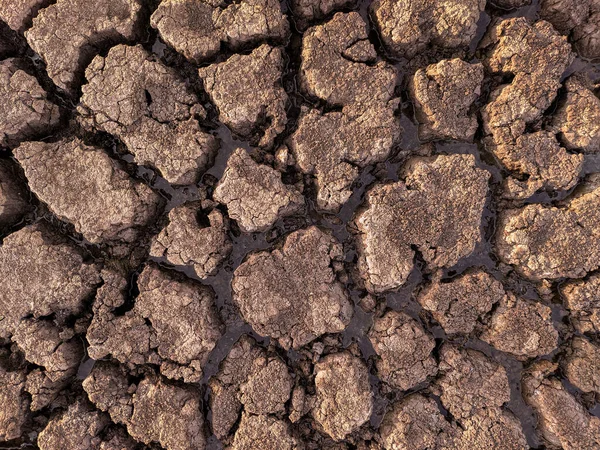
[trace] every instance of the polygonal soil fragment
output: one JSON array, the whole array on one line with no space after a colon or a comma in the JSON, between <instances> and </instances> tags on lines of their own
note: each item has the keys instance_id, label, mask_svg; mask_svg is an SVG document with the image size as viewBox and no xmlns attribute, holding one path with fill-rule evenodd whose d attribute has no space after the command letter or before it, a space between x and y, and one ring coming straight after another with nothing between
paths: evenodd
<instances>
[{"instance_id":1,"label":"polygonal soil fragment","mask_svg":"<svg viewBox=\"0 0 600 450\"><path fill-rule=\"evenodd\" d=\"M354 5L357 0L292 0L291 5L295 24L298 29L301 30L305 29L311 22L322 19L332 12L338 10Z\"/></svg>"},{"instance_id":2,"label":"polygonal soil fragment","mask_svg":"<svg viewBox=\"0 0 600 450\"><path fill-rule=\"evenodd\" d=\"M527 198L540 189L568 189L575 185L581 169L582 159L581 155L568 154L558 143L552 133L541 131L527 133L527 126L535 124L552 103L560 86L560 77L573 59L568 43L547 22L539 21L532 25L524 17L503 20L493 27L484 41L488 49L488 57L484 62L492 73L500 75L515 75L510 84L499 85L490 95L490 102L482 111L485 132L489 135L486 144L495 155L513 174L505 180L505 196L512 198Z\"/></svg>"},{"instance_id":3,"label":"polygonal soil fragment","mask_svg":"<svg viewBox=\"0 0 600 450\"><path fill-rule=\"evenodd\" d=\"M23 140L49 131L58 124L60 117L58 106L49 101L47 93L39 84L36 78L19 69L17 60L9 59L0 62L0 146L12 146Z\"/></svg>"},{"instance_id":4,"label":"polygonal soil fragment","mask_svg":"<svg viewBox=\"0 0 600 450\"><path fill-rule=\"evenodd\" d=\"M390 64L378 59L375 49L368 39L367 25L357 12L350 13L337 13L329 22L310 28L304 33L302 45L302 61L299 74L301 87L306 93L323 100L332 105L345 106L356 104L364 106L378 102L388 102L394 94L396 71Z\"/></svg>"},{"instance_id":5,"label":"polygonal soil fragment","mask_svg":"<svg viewBox=\"0 0 600 450\"><path fill-rule=\"evenodd\" d=\"M552 374L558 366L548 361L540 361L529 368L523 376L522 381L523 394L527 403L532 406L537 414L538 422L537 428L545 442L547 448L571 450L594 449L600 447L600 419L589 414L586 410L566 389L558 378Z\"/></svg>"},{"instance_id":6,"label":"polygonal soil fragment","mask_svg":"<svg viewBox=\"0 0 600 450\"><path fill-rule=\"evenodd\" d=\"M500 407L510 400L510 390L507 375L504 368L487 357L483 353L470 349L461 349L445 343L440 352L441 359L439 367L440 375L435 383L442 403L457 420L467 419L478 411L488 409L492 410Z\"/></svg>"},{"instance_id":7,"label":"polygonal soil fragment","mask_svg":"<svg viewBox=\"0 0 600 450\"><path fill-rule=\"evenodd\" d=\"M133 411L131 417L126 423L129 434L137 440L149 445L152 441L158 442L167 450L204 450L206 441L204 433L205 425L201 407L202 401L199 391L193 387L173 385L165 383L161 379L147 378L138 384L137 389L133 397Z\"/></svg>"},{"instance_id":8,"label":"polygonal soil fragment","mask_svg":"<svg viewBox=\"0 0 600 450\"><path fill-rule=\"evenodd\" d=\"M108 361L97 361L94 366L90 374L83 380L82 385L90 401L95 404L97 408L108 413L114 423L124 423L131 415L132 410L130 390L130 385L127 377L127 373L121 365Z\"/></svg>"},{"instance_id":9,"label":"polygonal soil fragment","mask_svg":"<svg viewBox=\"0 0 600 450\"><path fill-rule=\"evenodd\" d=\"M281 49L264 44L247 55L234 55L224 62L218 63L199 69L199 74L209 95L219 112L219 120L233 131L243 137L262 147L270 148L277 135L284 131L287 122L286 109L287 95L281 85L283 65L283 54Z\"/></svg>"},{"instance_id":10,"label":"polygonal soil fragment","mask_svg":"<svg viewBox=\"0 0 600 450\"><path fill-rule=\"evenodd\" d=\"M133 438L147 445L155 441L167 450L204 450L206 443L204 418L202 413L200 392L193 386L171 384L154 375L147 376L136 386L129 386L125 372L116 366L101 364L93 368L91 375L82 384L93 402L102 410L108 410L113 420L126 426L129 433Z\"/></svg>"},{"instance_id":11,"label":"polygonal soil fragment","mask_svg":"<svg viewBox=\"0 0 600 450\"><path fill-rule=\"evenodd\" d=\"M543 19L549 21L561 33L569 36L576 51L582 56L588 58L596 58L600 56L600 3L595 0L542 0L540 14Z\"/></svg>"},{"instance_id":12,"label":"polygonal soil fragment","mask_svg":"<svg viewBox=\"0 0 600 450\"><path fill-rule=\"evenodd\" d=\"M481 237L480 223L486 198L489 173L475 166L475 159L472 155L457 154L445 156L441 155L432 159L426 158L413 159L407 163L406 181L374 186L367 194L366 205L354 220L358 233L356 237L359 251L359 269L370 292L381 292L400 287L406 280L412 269L416 249L420 252L431 270L456 264L461 258L470 254Z\"/></svg>"},{"instance_id":13,"label":"polygonal soil fragment","mask_svg":"<svg viewBox=\"0 0 600 450\"><path fill-rule=\"evenodd\" d=\"M97 449L101 441L100 434L110 421L106 415L96 410L87 402L79 400L69 406L67 410L53 417L48 423L44 430L41 431L37 440L40 450L52 450L61 449L84 450Z\"/></svg>"},{"instance_id":14,"label":"polygonal soil fragment","mask_svg":"<svg viewBox=\"0 0 600 450\"><path fill-rule=\"evenodd\" d=\"M377 372L381 379L402 390L407 390L424 381L429 376L434 375L437 370L436 363L431 354L435 346L435 342L432 336L428 335L420 324L405 313L394 311L390 311L382 317L375 319L368 336L376 353L380 357L376 361Z\"/></svg>"},{"instance_id":15,"label":"polygonal soil fragment","mask_svg":"<svg viewBox=\"0 0 600 450\"><path fill-rule=\"evenodd\" d=\"M414 75L410 84L411 94L413 98L416 116L420 123L419 130L419 138L423 140L434 139L452 139L468 141L472 141L478 125L476 116L470 113L470 109L473 103L479 96L484 76L482 64L470 64L459 59L443 60L424 69L419 69Z\"/></svg>"},{"instance_id":16,"label":"polygonal soil fragment","mask_svg":"<svg viewBox=\"0 0 600 450\"><path fill-rule=\"evenodd\" d=\"M292 435L289 424L285 421L272 416L254 415L244 413L235 435L231 450L252 450L256 449L267 450L299 450L303 447L299 441Z\"/></svg>"},{"instance_id":17,"label":"polygonal soil fragment","mask_svg":"<svg viewBox=\"0 0 600 450\"><path fill-rule=\"evenodd\" d=\"M47 229L45 225L37 224L28 226L6 237L0 249L0 319L0 337L8 337L13 334L20 320L31 315L38 317L54 314L58 321L62 321L71 314L77 314L82 310L84 301L93 293L100 280L97 266L83 262L83 257L75 247L64 239Z\"/></svg>"},{"instance_id":18,"label":"polygonal soil fragment","mask_svg":"<svg viewBox=\"0 0 600 450\"><path fill-rule=\"evenodd\" d=\"M413 394L394 404L391 410L386 413L379 429L382 439L384 450L420 450L448 448L452 437L457 431L444 417L435 401L419 394Z\"/></svg>"},{"instance_id":19,"label":"polygonal soil fragment","mask_svg":"<svg viewBox=\"0 0 600 450\"><path fill-rule=\"evenodd\" d=\"M300 78L301 88L310 95L318 97L332 107L342 107L341 111L324 112L303 106L296 130L289 140L289 145L301 170L305 173L314 175L316 179L318 208L334 211L338 210L351 195L351 185L358 175L359 168L383 160L388 157L395 143L399 140L401 128L394 114L399 102L398 98L393 98L397 72L394 67L380 60L374 47L369 43L366 24L357 12L346 14L338 13L326 24L312 27L304 34Z\"/></svg>"},{"instance_id":20,"label":"polygonal soil fragment","mask_svg":"<svg viewBox=\"0 0 600 450\"><path fill-rule=\"evenodd\" d=\"M89 344L88 351L89 356L94 359L101 359L110 354L120 362L132 364L143 364L149 360L154 361L157 357L155 353L151 351L151 345L154 349L158 345L155 334L146 323L144 319L135 311L128 311L123 315L115 316L114 311L118 308L126 304L128 289L127 279L115 272L105 270L101 273L104 284L98 289L93 306L94 315L90 325L87 330L86 338Z\"/></svg>"},{"instance_id":21,"label":"polygonal soil fragment","mask_svg":"<svg viewBox=\"0 0 600 450\"><path fill-rule=\"evenodd\" d=\"M192 266L198 278L205 278L215 273L218 267L229 255L232 249L231 241L227 233L228 227L222 214L219 210L213 209L208 215L209 226L202 227L198 221L198 216L202 211L191 205L181 205L169 211L169 223L153 241L150 251L150 255L156 257L164 257L170 263L176 265Z\"/></svg>"},{"instance_id":22,"label":"polygonal soil fragment","mask_svg":"<svg viewBox=\"0 0 600 450\"><path fill-rule=\"evenodd\" d=\"M496 237L496 246L498 255L503 262L513 265L516 271L532 280L555 279L564 277L579 278L600 266L600 177L593 175L584 184L580 186L573 196L559 206L545 206L538 204L528 205L522 208L505 210L500 213L498 231Z\"/></svg>"},{"instance_id":23,"label":"polygonal soil fragment","mask_svg":"<svg viewBox=\"0 0 600 450\"><path fill-rule=\"evenodd\" d=\"M11 226L19 221L30 208L28 204L28 195L26 189L20 182L16 173L16 167L8 161L4 160L0 160L0 229Z\"/></svg>"},{"instance_id":24,"label":"polygonal soil fragment","mask_svg":"<svg viewBox=\"0 0 600 450\"><path fill-rule=\"evenodd\" d=\"M373 397L370 386L368 370L363 361L348 352L344 351L326 356L317 363L314 368L316 393L315 405L312 411L313 416L327 434L337 441L343 439L370 419L373 407Z\"/></svg>"},{"instance_id":25,"label":"polygonal soil fragment","mask_svg":"<svg viewBox=\"0 0 600 450\"><path fill-rule=\"evenodd\" d=\"M552 323L552 312L550 308L538 302L531 301L518 298L510 293L500 301L491 318L490 323L480 338L489 343L499 350L513 354L519 359L533 358L547 354L553 351L558 346L558 333Z\"/></svg>"},{"instance_id":26,"label":"polygonal soil fragment","mask_svg":"<svg viewBox=\"0 0 600 450\"><path fill-rule=\"evenodd\" d=\"M32 319L25 319L20 322L13 335L12 339L24 354L26 360L39 367L28 374L26 390L32 395L32 402L30 408L35 411L49 405L77 372L79 366L84 355L83 347L79 338L73 336L73 331L69 329L60 329L51 322Z\"/></svg>"},{"instance_id":27,"label":"polygonal soil fragment","mask_svg":"<svg viewBox=\"0 0 600 450\"><path fill-rule=\"evenodd\" d=\"M130 178L103 150L85 145L81 140L74 138L53 143L35 142L27 142L20 145L14 152L15 156L22 165L31 189L41 201L47 204L52 212L59 218L74 224L76 230L92 243L101 243L107 241L133 242L140 235L140 230L156 216L161 198L145 185Z\"/></svg>"},{"instance_id":28,"label":"polygonal soil fragment","mask_svg":"<svg viewBox=\"0 0 600 450\"><path fill-rule=\"evenodd\" d=\"M560 286L560 292L564 300L565 307L569 310L572 322L576 330L582 333L595 333L600 332L600 274L594 274L586 280L578 280L568 282Z\"/></svg>"},{"instance_id":29,"label":"polygonal soil fragment","mask_svg":"<svg viewBox=\"0 0 600 450\"><path fill-rule=\"evenodd\" d=\"M336 239L313 226L290 234L286 238L282 248L252 254L236 270L232 281L233 297L244 319L260 334L277 340L281 346L287 349L291 347L298 348L326 333L341 332L349 322L352 315L352 306L343 285L337 280L332 266L343 259L341 246Z\"/></svg>"},{"instance_id":30,"label":"polygonal soil fragment","mask_svg":"<svg viewBox=\"0 0 600 450\"><path fill-rule=\"evenodd\" d=\"M0 366L0 404L3 406L0 409L0 442L4 441L8 441L19 438L22 433L22 428L26 420L29 407L29 402L24 392L25 386L25 375L21 372L9 372Z\"/></svg>"},{"instance_id":31,"label":"polygonal soil fragment","mask_svg":"<svg viewBox=\"0 0 600 450\"><path fill-rule=\"evenodd\" d=\"M271 227L279 218L297 213L304 204L304 199L301 193L293 187L283 184L280 173L267 166L257 164L244 149L238 148L233 153L229 159L224 173L213 194L214 200L226 205L229 217L236 220L241 230L245 232L251 232L264 231Z\"/></svg>"},{"instance_id":32,"label":"polygonal soil fragment","mask_svg":"<svg viewBox=\"0 0 600 450\"><path fill-rule=\"evenodd\" d=\"M592 85L587 75L573 75L564 83L567 91L566 97L554 114L552 120L552 127L555 132L561 133L560 139L568 149L581 149L587 153L600 153L600 99L594 94Z\"/></svg>"},{"instance_id":33,"label":"polygonal soil fragment","mask_svg":"<svg viewBox=\"0 0 600 450\"><path fill-rule=\"evenodd\" d=\"M447 334L469 334L474 330L479 320L491 310L494 304L500 301L506 295L501 283L482 270L476 269L467 272L459 277L447 282L442 281L440 273L436 274L431 285L424 289L419 295L417 300L425 310L429 311L433 317L442 327Z\"/></svg>"},{"instance_id":34,"label":"polygonal soil fragment","mask_svg":"<svg viewBox=\"0 0 600 450\"><path fill-rule=\"evenodd\" d=\"M21 0L17 1L11 0L0 0L0 20L4 21L12 30L19 32L23 32L31 23L32 18L36 15L40 8L46 7L50 2L50 0Z\"/></svg>"},{"instance_id":35,"label":"polygonal soil fragment","mask_svg":"<svg viewBox=\"0 0 600 450\"><path fill-rule=\"evenodd\" d=\"M438 47L451 48L467 46L476 34L479 17L486 4L486 0L465 0L461 1L447 0L375 0L371 5L370 10L382 41L389 51L396 56L411 58L431 44Z\"/></svg>"},{"instance_id":36,"label":"polygonal soil fragment","mask_svg":"<svg viewBox=\"0 0 600 450\"><path fill-rule=\"evenodd\" d=\"M565 357L562 362L562 368L565 375L572 384L584 392L591 392L600 393L600 348L588 340L581 337L574 337Z\"/></svg>"},{"instance_id":37,"label":"polygonal soil fragment","mask_svg":"<svg viewBox=\"0 0 600 450\"><path fill-rule=\"evenodd\" d=\"M244 0L233 3L220 0L163 0L151 17L151 25L158 30L162 39L187 58L196 63L204 61L218 53L223 43L234 50L266 40L276 41L283 43L289 35L289 25L285 16L282 12L280 4L277 0Z\"/></svg>"},{"instance_id":38,"label":"polygonal soil fragment","mask_svg":"<svg viewBox=\"0 0 600 450\"><path fill-rule=\"evenodd\" d=\"M58 87L74 93L80 82L83 69L104 44L135 39L141 30L140 21L143 6L139 0L96 0L92 9L86 0L58 0L57 2L40 11L33 21L33 25L25 34L29 45L45 61L48 74Z\"/></svg>"},{"instance_id":39,"label":"polygonal soil fragment","mask_svg":"<svg viewBox=\"0 0 600 450\"><path fill-rule=\"evenodd\" d=\"M213 431L218 438L224 439L239 418L240 411L244 410L243 422L246 413L260 415L275 414L285 412L285 405L289 398L293 385L293 381L286 365L280 358L258 346L252 338L244 335L232 348L227 356L220 365L218 374L210 379L212 423Z\"/></svg>"},{"instance_id":40,"label":"polygonal soil fragment","mask_svg":"<svg viewBox=\"0 0 600 450\"><path fill-rule=\"evenodd\" d=\"M222 326L214 304L214 294L211 289L161 270L152 264L143 270L138 279L139 294L135 301L133 309L122 316L116 316L111 312L98 309L86 335L90 344L88 352L95 360L111 354L123 363L142 364L146 362L160 364L161 372L169 378L178 379L182 378L188 382L198 382L202 377L202 369L222 333Z\"/></svg>"},{"instance_id":41,"label":"polygonal soil fragment","mask_svg":"<svg viewBox=\"0 0 600 450\"><path fill-rule=\"evenodd\" d=\"M501 145L495 148L495 154L509 170L516 172L516 175L507 177L504 182L505 196L509 198L525 198L530 196L540 189L548 191L567 190L575 186L579 180L579 175L583 169L584 155L568 153L561 147L553 133L542 131L519 136L516 140L514 145Z\"/></svg>"},{"instance_id":42,"label":"polygonal soil fragment","mask_svg":"<svg viewBox=\"0 0 600 450\"><path fill-rule=\"evenodd\" d=\"M522 429L520 421L511 413L499 408L479 410L471 416L460 420L460 427L462 431L449 448L460 450L485 449L497 448L505 450L528 450L531 448L528 444Z\"/></svg>"},{"instance_id":43,"label":"polygonal soil fragment","mask_svg":"<svg viewBox=\"0 0 600 450\"><path fill-rule=\"evenodd\" d=\"M87 84L83 86L80 111L93 125L99 129L113 134L123 141L138 164L156 167L168 182L178 185L194 184L201 173L209 166L218 148L217 139L200 129L196 116L204 114L203 109L194 95L173 69L166 67L140 46L119 45L111 49L106 57L97 56L86 69Z\"/></svg>"}]
</instances>

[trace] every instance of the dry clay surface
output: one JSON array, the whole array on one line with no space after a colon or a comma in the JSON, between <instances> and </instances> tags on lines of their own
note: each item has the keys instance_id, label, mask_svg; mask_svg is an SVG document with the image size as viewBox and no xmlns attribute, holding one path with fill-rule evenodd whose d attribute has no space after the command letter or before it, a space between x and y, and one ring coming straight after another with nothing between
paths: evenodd
<instances>
[{"instance_id":1,"label":"dry clay surface","mask_svg":"<svg viewBox=\"0 0 600 450\"><path fill-rule=\"evenodd\" d=\"M600 450L600 0L0 0L0 449L85 450Z\"/></svg>"}]
</instances>

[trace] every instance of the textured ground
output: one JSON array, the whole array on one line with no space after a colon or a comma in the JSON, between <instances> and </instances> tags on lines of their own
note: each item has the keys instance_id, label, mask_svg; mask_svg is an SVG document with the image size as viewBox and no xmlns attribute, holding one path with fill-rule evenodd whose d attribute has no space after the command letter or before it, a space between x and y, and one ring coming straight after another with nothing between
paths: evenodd
<instances>
[{"instance_id":1,"label":"textured ground","mask_svg":"<svg viewBox=\"0 0 600 450\"><path fill-rule=\"evenodd\" d=\"M599 449L600 437L600 0L235 0L0 0L0 449L83 450L270 450Z\"/></svg>"}]
</instances>

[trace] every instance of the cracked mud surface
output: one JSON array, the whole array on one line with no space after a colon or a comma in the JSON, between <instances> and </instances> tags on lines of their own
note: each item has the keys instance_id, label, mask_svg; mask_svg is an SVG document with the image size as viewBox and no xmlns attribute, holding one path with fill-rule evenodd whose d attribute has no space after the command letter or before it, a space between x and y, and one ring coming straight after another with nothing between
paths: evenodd
<instances>
[{"instance_id":1,"label":"cracked mud surface","mask_svg":"<svg viewBox=\"0 0 600 450\"><path fill-rule=\"evenodd\" d=\"M600 448L600 2L596 0L119 0L0 0L0 449L83 450L439 450L507 449L591 450Z\"/></svg>"}]
</instances>

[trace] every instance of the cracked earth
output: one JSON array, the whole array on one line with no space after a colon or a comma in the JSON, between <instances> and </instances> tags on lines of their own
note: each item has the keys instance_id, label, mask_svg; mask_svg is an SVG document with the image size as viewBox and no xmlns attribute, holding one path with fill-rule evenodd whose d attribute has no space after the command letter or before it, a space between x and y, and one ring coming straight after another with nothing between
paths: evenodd
<instances>
[{"instance_id":1,"label":"cracked earth","mask_svg":"<svg viewBox=\"0 0 600 450\"><path fill-rule=\"evenodd\" d=\"M81 450L438 450L507 449L592 450L600 448L600 0L96 0L0 0L0 449Z\"/></svg>"}]
</instances>

